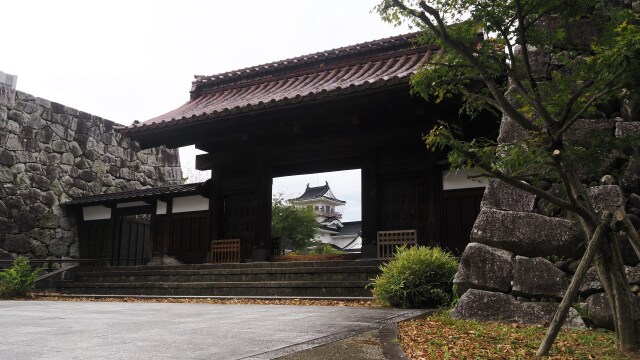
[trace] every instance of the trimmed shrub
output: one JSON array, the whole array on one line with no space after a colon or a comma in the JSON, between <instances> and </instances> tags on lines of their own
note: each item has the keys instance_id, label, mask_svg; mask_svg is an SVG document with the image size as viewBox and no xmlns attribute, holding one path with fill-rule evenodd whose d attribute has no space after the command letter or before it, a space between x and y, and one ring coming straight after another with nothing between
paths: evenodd
<instances>
[{"instance_id":1,"label":"trimmed shrub","mask_svg":"<svg viewBox=\"0 0 640 360\"><path fill-rule=\"evenodd\" d=\"M337 249L333 247L329 244L323 243L318 240L311 240L312 246L305 249L297 250L291 252L290 255L304 255L325 254L344 254L345 252Z\"/></svg>"},{"instance_id":2,"label":"trimmed shrub","mask_svg":"<svg viewBox=\"0 0 640 360\"><path fill-rule=\"evenodd\" d=\"M396 258L381 266L382 273L372 280L369 285L377 302L385 306L409 308L440 307L450 305L454 298L452 281L458 266L458 262L452 254L439 248L421 247L409 247L402 246L397 249Z\"/></svg>"},{"instance_id":3,"label":"trimmed shrub","mask_svg":"<svg viewBox=\"0 0 640 360\"><path fill-rule=\"evenodd\" d=\"M19 256L14 261L11 267L0 272L0 297L5 298L14 298L25 297L27 293L33 290L35 286L35 282L40 275L42 271L40 268L32 269L27 258L23 256Z\"/></svg>"}]
</instances>

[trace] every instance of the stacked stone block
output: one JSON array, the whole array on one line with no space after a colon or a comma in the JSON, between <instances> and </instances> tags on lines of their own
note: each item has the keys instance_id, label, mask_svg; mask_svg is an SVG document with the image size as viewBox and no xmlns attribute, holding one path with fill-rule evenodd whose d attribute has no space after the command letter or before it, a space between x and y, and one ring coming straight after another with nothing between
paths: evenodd
<instances>
[{"instance_id":1,"label":"stacked stone block","mask_svg":"<svg viewBox=\"0 0 640 360\"><path fill-rule=\"evenodd\" d=\"M114 122L12 89L0 88L0 259L9 260L22 254L34 258L78 258L78 247L76 219L59 205L76 197L182 183L182 174L177 150L160 147L142 151L136 142L116 132Z\"/></svg>"},{"instance_id":2,"label":"stacked stone block","mask_svg":"<svg viewBox=\"0 0 640 360\"><path fill-rule=\"evenodd\" d=\"M577 224L566 213L550 210L550 205L533 195L513 187L496 179L491 179L487 187L481 205L481 211L474 225L471 235L471 242L463 253L459 270L454 279L454 283L461 298L451 314L456 317L490 321L511 321L542 324L550 320L566 290L580 258L587 245ZM595 182L591 174L582 174L587 191L596 212L613 211L620 207L625 208L636 227L640 230L640 194L639 170L636 158L640 153L639 148L623 161L617 161L609 170L618 176L606 175L601 177L601 182ZM612 328L611 314L604 291L592 268L581 289L580 294L595 326ZM632 118L622 118L578 121L574 134L575 139L591 130L603 132L612 138L632 134L640 135L640 112L635 112ZM632 292L638 295L640 291L640 262L625 237L621 234L624 257ZM510 119L504 118L499 143L517 141L527 135L509 125ZM578 326L582 323L573 308L565 325ZM536 186L547 191L558 193L558 185L542 182ZM637 304L640 312L640 296Z\"/></svg>"}]
</instances>

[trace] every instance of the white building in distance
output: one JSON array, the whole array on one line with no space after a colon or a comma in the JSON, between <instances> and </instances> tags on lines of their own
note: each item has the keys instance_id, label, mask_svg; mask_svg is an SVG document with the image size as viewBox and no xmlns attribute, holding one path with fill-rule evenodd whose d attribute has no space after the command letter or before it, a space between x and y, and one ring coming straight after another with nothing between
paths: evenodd
<instances>
[{"instance_id":1,"label":"white building in distance","mask_svg":"<svg viewBox=\"0 0 640 360\"><path fill-rule=\"evenodd\" d=\"M307 186L304 193L290 202L300 206L309 206L313 208L316 220L319 224L316 239L345 251L359 251L362 245L361 230L361 221L342 222L342 211L347 202L337 199L331 190L327 181L325 185L316 187Z\"/></svg>"}]
</instances>

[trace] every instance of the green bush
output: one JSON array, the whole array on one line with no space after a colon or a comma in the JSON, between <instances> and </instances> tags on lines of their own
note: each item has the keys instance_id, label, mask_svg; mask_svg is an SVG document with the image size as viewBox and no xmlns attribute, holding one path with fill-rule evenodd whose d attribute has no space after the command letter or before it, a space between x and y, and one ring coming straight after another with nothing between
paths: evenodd
<instances>
[{"instance_id":1,"label":"green bush","mask_svg":"<svg viewBox=\"0 0 640 360\"><path fill-rule=\"evenodd\" d=\"M25 297L27 293L33 290L35 286L35 282L40 275L42 271L40 268L32 269L29 264L29 260L23 256L19 256L14 261L11 267L0 272L0 297L5 298L12 298Z\"/></svg>"},{"instance_id":2,"label":"green bush","mask_svg":"<svg viewBox=\"0 0 640 360\"><path fill-rule=\"evenodd\" d=\"M296 255L307 255L328 254L342 254L346 252L336 249L329 244L323 243L318 240L311 240L311 246L305 249L296 250L290 253Z\"/></svg>"},{"instance_id":3,"label":"green bush","mask_svg":"<svg viewBox=\"0 0 640 360\"><path fill-rule=\"evenodd\" d=\"M456 258L450 253L439 248L417 247L409 247L402 246L397 249L395 258L381 267L382 273L372 280L369 285L377 302L385 306L409 308L437 307L450 305L454 298L452 286L452 281L458 266Z\"/></svg>"}]
</instances>

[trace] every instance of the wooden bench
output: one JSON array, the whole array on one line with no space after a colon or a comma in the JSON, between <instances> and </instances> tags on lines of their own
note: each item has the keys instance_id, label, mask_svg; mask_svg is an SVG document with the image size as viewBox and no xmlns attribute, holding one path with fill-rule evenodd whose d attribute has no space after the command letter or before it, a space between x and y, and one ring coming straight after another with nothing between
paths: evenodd
<instances>
[{"instance_id":1,"label":"wooden bench","mask_svg":"<svg viewBox=\"0 0 640 360\"><path fill-rule=\"evenodd\" d=\"M393 230L391 231L381 231L377 232L377 254L379 259L390 259L394 257L398 246L404 245L411 246L417 246L417 241L416 230Z\"/></svg>"},{"instance_id":2,"label":"wooden bench","mask_svg":"<svg viewBox=\"0 0 640 360\"><path fill-rule=\"evenodd\" d=\"M212 240L211 245L211 263L240 263L240 254L241 248L240 243L240 239L225 239L221 240Z\"/></svg>"}]
</instances>

